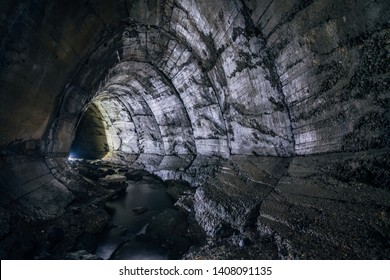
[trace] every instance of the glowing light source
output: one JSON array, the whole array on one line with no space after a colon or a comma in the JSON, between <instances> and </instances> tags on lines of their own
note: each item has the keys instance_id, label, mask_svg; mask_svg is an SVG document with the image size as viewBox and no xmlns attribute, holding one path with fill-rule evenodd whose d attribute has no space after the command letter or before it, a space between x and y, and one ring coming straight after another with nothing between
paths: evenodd
<instances>
[{"instance_id":1,"label":"glowing light source","mask_svg":"<svg viewBox=\"0 0 390 280\"><path fill-rule=\"evenodd\" d=\"M77 155L76 154L71 152L69 155L68 160L76 160L77 159Z\"/></svg>"}]
</instances>

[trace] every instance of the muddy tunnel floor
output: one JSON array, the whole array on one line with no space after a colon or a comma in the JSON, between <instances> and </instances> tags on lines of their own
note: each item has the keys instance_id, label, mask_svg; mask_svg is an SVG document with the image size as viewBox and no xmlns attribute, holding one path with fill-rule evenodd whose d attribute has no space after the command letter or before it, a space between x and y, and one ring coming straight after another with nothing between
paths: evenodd
<instances>
[{"instance_id":1,"label":"muddy tunnel floor","mask_svg":"<svg viewBox=\"0 0 390 280\"><path fill-rule=\"evenodd\" d=\"M39 206L49 209L54 202L43 198L37 202L37 194L28 203L36 203L27 216L17 209L2 211L1 224L0 254L2 259L388 259L390 255L390 193L388 187L389 170L388 166L389 150L378 150L356 153L340 153L292 158L249 156L233 156L228 159L216 158L196 158L187 170L176 166L184 159L171 160L171 169L168 170L167 160L158 161L166 170L148 165L155 157L138 159L131 164L117 163L99 160L94 161L57 159L55 164L50 159L51 173L67 186L72 195L62 214L52 219L35 219L27 218L39 214ZM144 169L139 168L142 159Z\"/></svg>"},{"instance_id":2,"label":"muddy tunnel floor","mask_svg":"<svg viewBox=\"0 0 390 280\"><path fill-rule=\"evenodd\" d=\"M174 203L181 193L189 192L193 194L195 190L186 182L173 180L164 181L159 177L143 170L130 169L125 166L98 161L78 160L71 160L69 164L73 172L81 176L83 182L78 190L74 190L75 197L61 217L48 222L36 222L14 217L9 233L1 242L1 259L178 259L193 245L200 244L200 239L205 236L193 236L188 232L196 232L194 219L175 208Z\"/></svg>"},{"instance_id":3,"label":"muddy tunnel floor","mask_svg":"<svg viewBox=\"0 0 390 280\"><path fill-rule=\"evenodd\" d=\"M173 208L173 201L166 191L166 187L160 179L145 172L133 172L126 175L131 179L126 181L127 185L126 192L119 194L106 203L107 210L112 213L111 226L105 233L98 244L96 255L106 259L165 259L175 257L174 251L187 251L189 242L184 242L184 248L174 248L176 243L182 239L178 234L185 235L185 227L186 217ZM169 235L165 236L166 242L161 237L161 243L155 240L157 236L167 225L169 219L174 219L172 230ZM110 180L121 180L121 176L110 177ZM168 239L173 244L167 244ZM182 225L182 231L178 228Z\"/></svg>"}]
</instances>

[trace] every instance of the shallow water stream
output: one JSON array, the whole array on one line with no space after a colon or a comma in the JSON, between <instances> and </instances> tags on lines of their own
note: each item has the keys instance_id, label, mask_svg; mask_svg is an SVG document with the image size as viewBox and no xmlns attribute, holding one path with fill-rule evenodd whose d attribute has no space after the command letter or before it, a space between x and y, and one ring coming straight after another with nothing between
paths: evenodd
<instances>
[{"instance_id":1,"label":"shallow water stream","mask_svg":"<svg viewBox=\"0 0 390 280\"><path fill-rule=\"evenodd\" d=\"M111 222L114 226L104 233L96 251L96 255L104 259L124 259L135 260L158 259L168 259L168 250L146 241L141 238L136 238L144 233L152 217L161 212L166 208L173 207L173 203L167 194L165 187L162 183L151 176L145 176L141 181L127 181L128 185L127 189L125 193L107 202L107 208L113 212Z\"/></svg>"}]
</instances>

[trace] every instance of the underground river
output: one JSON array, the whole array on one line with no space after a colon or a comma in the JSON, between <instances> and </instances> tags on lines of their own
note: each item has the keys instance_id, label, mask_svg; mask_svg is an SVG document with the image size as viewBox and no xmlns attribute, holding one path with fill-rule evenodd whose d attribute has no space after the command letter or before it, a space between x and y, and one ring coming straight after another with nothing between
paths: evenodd
<instances>
[{"instance_id":1,"label":"underground river","mask_svg":"<svg viewBox=\"0 0 390 280\"><path fill-rule=\"evenodd\" d=\"M162 212L164 209L173 207L172 201L166 192L166 188L161 181L150 175L146 175L140 180L135 181L129 180L127 182L128 186L125 193L120 194L106 203L107 210L112 213L111 226L103 234L96 250L96 255L104 259L127 259L132 260L165 259L169 259L169 250L147 240L143 238L147 227L154 216Z\"/></svg>"}]
</instances>

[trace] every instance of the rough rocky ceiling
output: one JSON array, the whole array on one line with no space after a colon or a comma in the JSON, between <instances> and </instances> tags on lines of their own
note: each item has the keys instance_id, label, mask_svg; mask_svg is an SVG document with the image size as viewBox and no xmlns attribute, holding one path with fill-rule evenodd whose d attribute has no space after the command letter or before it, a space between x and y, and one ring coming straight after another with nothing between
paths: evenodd
<instances>
[{"instance_id":1,"label":"rough rocky ceiling","mask_svg":"<svg viewBox=\"0 0 390 280\"><path fill-rule=\"evenodd\" d=\"M107 160L130 164L135 168L144 168L166 178L184 179L199 187L194 198L197 221L209 235L213 236L219 226L227 224L245 236L246 219L259 212L257 231L264 235L273 233L281 257L307 256L304 245L306 236L328 242L325 248L343 247L339 256L383 256L377 249L388 236L388 160L390 125L390 55L390 1L276 0L125 0L113 1L97 0L81 1L7 0L0 3L0 192L5 214L0 219L6 225L13 214L29 220L49 220L59 216L80 191L82 179L76 176L66 162L72 148L78 156L96 158L106 155ZM384 238L368 254L364 246L356 251L345 236L344 230L354 232L359 243L372 227ZM351 222L351 230L335 224L328 229L327 221L335 219L335 208L345 212L343 221ZM352 222L357 213L365 218L367 232ZM326 213L322 224L317 224L320 211ZM306 223L318 226L308 234ZM234 209L223 215L217 209ZM231 208L232 201L243 208ZM331 243L339 237L342 245ZM217 169L215 178L207 178ZM342 152L347 154L320 155ZM324 233L332 231L331 238ZM305 238L296 237L297 232Z\"/></svg>"},{"instance_id":2,"label":"rough rocky ceiling","mask_svg":"<svg viewBox=\"0 0 390 280\"><path fill-rule=\"evenodd\" d=\"M2 93L2 125L0 144L3 148L11 145L35 147L43 150L44 154L67 154L82 114L92 102L98 105L114 141L110 147L114 150L132 153L220 155L227 158L230 154L248 154L288 156L346 150L360 150L385 145L388 114L388 65L388 5L386 1L371 3L320 1L226 1L118 1L114 4L103 1L72 1L49 3L42 1L5 1L3 5L2 35Z\"/></svg>"},{"instance_id":3,"label":"rough rocky ceiling","mask_svg":"<svg viewBox=\"0 0 390 280\"><path fill-rule=\"evenodd\" d=\"M69 125L69 117L66 107L75 110L73 125L80 116L79 112L86 106L85 102L91 100L99 103L104 115L108 115L112 121L120 117L121 122L108 125L114 127L121 142L115 149L120 151L137 152L165 155L192 154L229 156L231 154L250 154L291 155L293 151L293 141L287 107L277 81L273 85L271 79L278 80L277 73L263 40L253 34L247 34L244 15L236 13L244 7L238 3L228 3L225 13L230 14L232 18L225 21L221 15L218 22L209 22L202 13L202 9L209 9L208 3L187 7L173 3L163 8L165 22L159 26L136 23L116 27L113 34L104 36L99 46L89 55L88 64L83 65L74 81L65 90L65 97L79 96L75 99L65 100L59 112L66 114L66 124L61 123L53 128L55 134L64 130L61 125ZM66 152L68 147L63 151L57 147L59 140L51 141L53 152ZM127 128L133 128L134 135L127 133ZM259 97L257 92L260 88L262 93ZM232 41L233 32L237 33ZM62 120L60 114L57 123ZM135 136L137 145L133 145ZM81 88L85 95L79 93Z\"/></svg>"}]
</instances>

